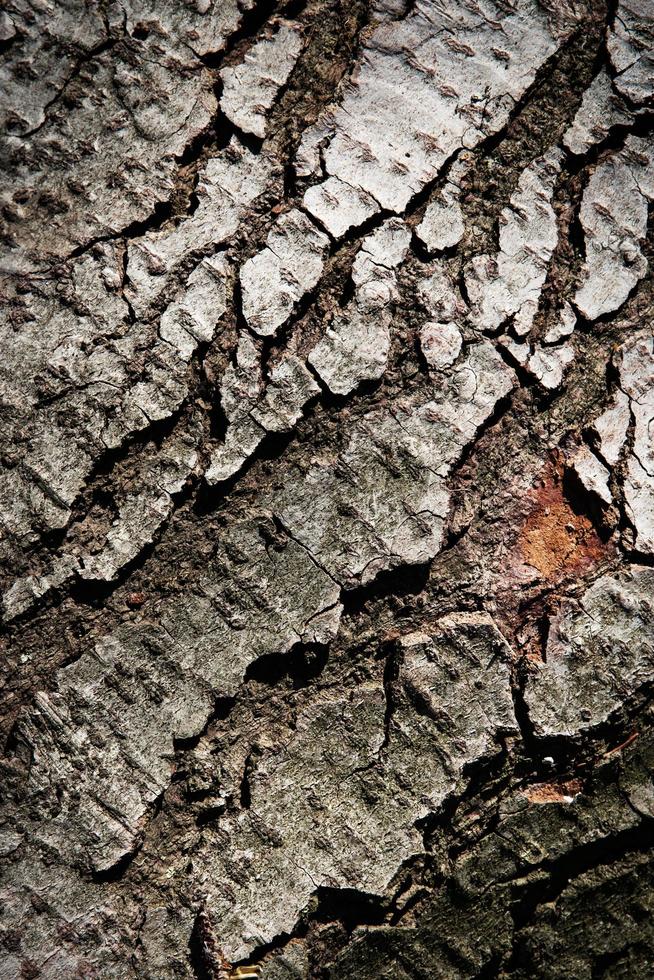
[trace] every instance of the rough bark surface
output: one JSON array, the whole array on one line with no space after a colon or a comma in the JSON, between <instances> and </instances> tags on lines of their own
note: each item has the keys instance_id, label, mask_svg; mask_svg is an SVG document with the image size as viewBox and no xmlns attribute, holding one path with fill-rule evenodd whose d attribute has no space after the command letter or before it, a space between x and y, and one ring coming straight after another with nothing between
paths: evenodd
<instances>
[{"instance_id":1,"label":"rough bark surface","mask_svg":"<svg viewBox=\"0 0 654 980\"><path fill-rule=\"evenodd\" d=\"M0 852L0 978L307 979L654 977L654 291L651 220L654 198L654 14L650 0L279 0L9 1L0 15L2 364L0 368L0 589L2 606Z\"/></svg>"}]
</instances>

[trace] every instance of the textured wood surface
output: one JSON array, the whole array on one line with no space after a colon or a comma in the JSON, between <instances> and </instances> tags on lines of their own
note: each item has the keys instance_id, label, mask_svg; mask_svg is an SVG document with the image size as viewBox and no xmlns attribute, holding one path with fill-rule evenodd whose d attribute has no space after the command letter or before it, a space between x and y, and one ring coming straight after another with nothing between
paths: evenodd
<instances>
[{"instance_id":1,"label":"textured wood surface","mask_svg":"<svg viewBox=\"0 0 654 980\"><path fill-rule=\"evenodd\" d=\"M0 978L224 978L255 964L262 980L431 980L435 978L644 978L654 976L654 726L654 299L651 222L654 199L654 9L648 0L288 0L8 1L0 19L2 361L0 365L0 592L2 605L0 851Z\"/></svg>"}]
</instances>

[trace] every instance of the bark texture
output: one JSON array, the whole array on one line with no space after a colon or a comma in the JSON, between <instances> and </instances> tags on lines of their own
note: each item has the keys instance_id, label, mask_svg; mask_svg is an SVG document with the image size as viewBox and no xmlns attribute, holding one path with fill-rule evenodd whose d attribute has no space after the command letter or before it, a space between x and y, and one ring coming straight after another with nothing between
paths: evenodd
<instances>
[{"instance_id":1,"label":"bark texture","mask_svg":"<svg viewBox=\"0 0 654 980\"><path fill-rule=\"evenodd\" d=\"M9 0L0 18L2 146L0 500L0 582L4 652L1 669L0 978L204 980L252 975L271 980L653 977L654 973L654 293L651 222L654 193L654 10L649 0L161 0Z\"/></svg>"}]
</instances>

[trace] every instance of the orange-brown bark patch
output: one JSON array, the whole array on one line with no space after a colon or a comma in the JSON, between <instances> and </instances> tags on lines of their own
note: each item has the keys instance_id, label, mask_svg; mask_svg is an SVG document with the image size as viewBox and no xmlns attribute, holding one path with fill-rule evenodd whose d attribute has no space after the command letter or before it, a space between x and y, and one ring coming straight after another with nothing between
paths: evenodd
<instances>
[{"instance_id":1,"label":"orange-brown bark patch","mask_svg":"<svg viewBox=\"0 0 654 980\"><path fill-rule=\"evenodd\" d=\"M532 494L532 506L520 532L518 546L522 560L533 568L548 582L553 582L572 573L576 574L593 565L606 555L606 547L600 539L591 522L586 516L575 512L564 494L559 473L551 470Z\"/></svg>"},{"instance_id":2,"label":"orange-brown bark patch","mask_svg":"<svg viewBox=\"0 0 654 980\"><path fill-rule=\"evenodd\" d=\"M549 783L534 784L523 791L523 795L532 803L541 805L546 804L566 802L567 803L571 802L577 794L581 792L582 784L579 779L572 779L565 781L557 781Z\"/></svg>"}]
</instances>

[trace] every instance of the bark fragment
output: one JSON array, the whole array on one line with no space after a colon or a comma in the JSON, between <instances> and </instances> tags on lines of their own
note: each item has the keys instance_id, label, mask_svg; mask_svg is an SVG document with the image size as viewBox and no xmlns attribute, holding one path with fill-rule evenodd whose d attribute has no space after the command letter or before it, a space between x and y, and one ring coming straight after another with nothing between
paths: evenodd
<instances>
[{"instance_id":1,"label":"bark fragment","mask_svg":"<svg viewBox=\"0 0 654 980\"><path fill-rule=\"evenodd\" d=\"M579 601L566 599L551 626L545 661L527 683L526 700L531 718L538 732L544 734L574 735L581 730L603 722L651 676L653 654L649 630L652 582L654 577L649 567L629 566L621 577L605 576L596 581Z\"/></svg>"},{"instance_id":2,"label":"bark fragment","mask_svg":"<svg viewBox=\"0 0 654 980\"><path fill-rule=\"evenodd\" d=\"M612 155L595 170L585 191L580 212L580 220L584 231L586 247L586 261L582 274L581 285L575 296L575 305L586 318L591 320L619 309L635 286L647 271L647 262L641 251L641 243L646 234L648 206L654 196L652 152L651 140L629 137L623 150Z\"/></svg>"},{"instance_id":3,"label":"bark fragment","mask_svg":"<svg viewBox=\"0 0 654 980\"><path fill-rule=\"evenodd\" d=\"M263 139L266 127L266 112L272 107L279 88L286 82L302 48L302 40L295 25L281 23L273 36L259 40L247 54L242 65L226 68L221 71L223 90L220 102L221 110L239 129Z\"/></svg>"},{"instance_id":4,"label":"bark fragment","mask_svg":"<svg viewBox=\"0 0 654 980\"><path fill-rule=\"evenodd\" d=\"M618 4L616 16L607 40L607 45L615 75L615 85L619 92L635 104L645 104L652 99L653 91L652 82L653 74L654 21L651 10L645 0L622 0Z\"/></svg>"},{"instance_id":5,"label":"bark fragment","mask_svg":"<svg viewBox=\"0 0 654 980\"><path fill-rule=\"evenodd\" d=\"M385 371L390 347L392 312L397 295L395 270L405 258L410 240L408 229L400 219L389 219L381 228L365 239L354 263L352 277L355 289L355 298L334 321L318 344L310 353L308 361L333 393L346 396L362 381L379 379Z\"/></svg>"},{"instance_id":6,"label":"bark fragment","mask_svg":"<svg viewBox=\"0 0 654 980\"><path fill-rule=\"evenodd\" d=\"M634 115L619 96L614 91L610 76L606 70L601 70L584 95L581 105L570 128L564 133L563 141L568 150L576 154L583 154L605 138L614 126L627 125L634 120Z\"/></svg>"},{"instance_id":7,"label":"bark fragment","mask_svg":"<svg viewBox=\"0 0 654 980\"><path fill-rule=\"evenodd\" d=\"M353 426L339 455L326 453L306 472L301 493L294 487L280 493L276 507L283 524L338 581L351 584L369 581L382 571L400 563L419 564L435 556L441 548L449 500L446 479L466 446L514 385L514 375L489 343L481 342L472 346L467 354L440 386L435 385L431 397L399 397L386 408L375 410L361 417ZM302 498L308 490L316 505L308 512Z\"/></svg>"},{"instance_id":8,"label":"bark fragment","mask_svg":"<svg viewBox=\"0 0 654 980\"><path fill-rule=\"evenodd\" d=\"M240 275L243 294L243 313L248 323L259 336L272 336L289 317L295 304L319 281L329 240L303 212L296 209L284 215L278 220L268 236L265 249L249 260L242 267Z\"/></svg>"}]
</instances>

